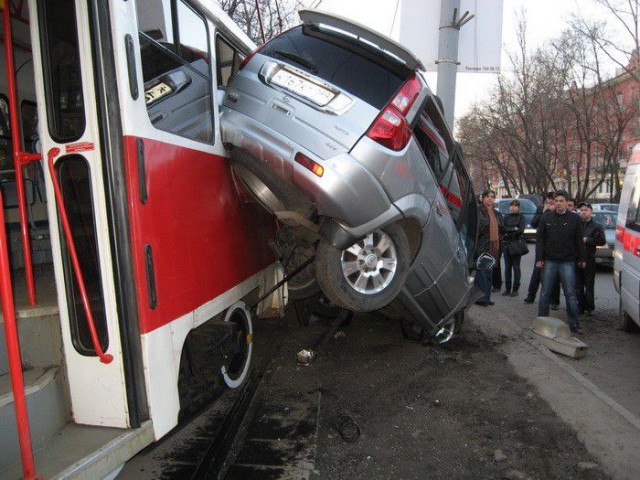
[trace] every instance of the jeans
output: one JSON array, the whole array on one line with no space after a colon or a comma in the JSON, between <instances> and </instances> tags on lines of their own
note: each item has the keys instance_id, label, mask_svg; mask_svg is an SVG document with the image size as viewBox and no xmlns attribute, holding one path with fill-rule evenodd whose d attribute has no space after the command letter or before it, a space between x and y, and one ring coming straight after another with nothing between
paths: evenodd
<instances>
[{"instance_id":1,"label":"jeans","mask_svg":"<svg viewBox=\"0 0 640 480\"><path fill-rule=\"evenodd\" d=\"M484 294L481 298L476 301L480 302L489 302L491 293L492 285L492 270L485 270L477 269L475 276L475 284Z\"/></svg>"},{"instance_id":2,"label":"jeans","mask_svg":"<svg viewBox=\"0 0 640 480\"><path fill-rule=\"evenodd\" d=\"M502 274L500 262L501 253L495 259L495 264L491 273L492 273L491 279L493 288L500 290L502 286Z\"/></svg>"},{"instance_id":3,"label":"jeans","mask_svg":"<svg viewBox=\"0 0 640 480\"><path fill-rule=\"evenodd\" d=\"M528 296L533 300L536 296L541 282L542 272L542 268L534 267L531 277L528 289ZM550 304L559 305L560 283L559 278L556 278L556 280L554 283L550 299Z\"/></svg>"},{"instance_id":4,"label":"jeans","mask_svg":"<svg viewBox=\"0 0 640 480\"><path fill-rule=\"evenodd\" d=\"M596 262L595 258L588 258L586 264L586 268L577 268L577 291L580 311L592 311L595 309L594 300L594 289L596 269Z\"/></svg>"},{"instance_id":5,"label":"jeans","mask_svg":"<svg viewBox=\"0 0 640 480\"><path fill-rule=\"evenodd\" d=\"M571 329L579 327L579 308L578 299L576 291L576 265L574 261L561 262L557 262L546 260L542 272L542 290L540 300L538 306L538 316L549 316L551 294L558 275L564 291L569 323Z\"/></svg>"},{"instance_id":6,"label":"jeans","mask_svg":"<svg viewBox=\"0 0 640 480\"><path fill-rule=\"evenodd\" d=\"M505 289L510 292L512 285L512 271L513 273L513 290L516 291L519 289L521 277L521 273L520 264L522 256L513 256L509 255L505 249L504 255L505 275Z\"/></svg>"}]
</instances>

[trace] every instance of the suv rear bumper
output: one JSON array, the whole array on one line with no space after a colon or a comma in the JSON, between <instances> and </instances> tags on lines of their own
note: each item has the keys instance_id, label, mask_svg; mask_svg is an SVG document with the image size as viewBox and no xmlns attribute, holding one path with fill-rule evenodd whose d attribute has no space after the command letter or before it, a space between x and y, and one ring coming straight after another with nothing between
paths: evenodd
<instances>
[{"instance_id":1,"label":"suv rear bumper","mask_svg":"<svg viewBox=\"0 0 640 480\"><path fill-rule=\"evenodd\" d=\"M361 230L365 234L403 216L393 204L377 179L361 163L344 151L324 161L279 133L239 112L225 108L221 120L222 136L224 144L243 149L250 153L259 162L263 162L284 181L289 182L314 203L319 216L328 217L341 224L343 228L354 236ZM310 158L323 167L325 173L320 177L295 161L295 156L299 152Z\"/></svg>"}]
</instances>

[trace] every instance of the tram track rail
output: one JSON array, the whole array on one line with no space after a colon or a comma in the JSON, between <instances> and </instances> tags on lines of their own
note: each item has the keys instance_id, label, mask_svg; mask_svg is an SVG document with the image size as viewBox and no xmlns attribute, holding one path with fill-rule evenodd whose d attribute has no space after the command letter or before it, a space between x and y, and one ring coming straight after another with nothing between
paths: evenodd
<instances>
[{"instance_id":1,"label":"tram track rail","mask_svg":"<svg viewBox=\"0 0 640 480\"><path fill-rule=\"evenodd\" d=\"M261 387L275 356L280 350L285 337L283 333L285 322L265 326L256 332L256 345L260 347L254 351L253 365L242 387L234 390L228 390L218 397L209 405L195 414L183 419L174 431L130 461L117 478L121 480L133 479L137 480L186 478L197 479L223 479L237 457L261 400ZM319 336L309 343L309 347L317 352L331 339L341 324L348 320L350 312L342 311L328 323ZM295 309L290 309L291 314L296 314ZM290 317L289 321L296 321Z\"/></svg>"}]
</instances>

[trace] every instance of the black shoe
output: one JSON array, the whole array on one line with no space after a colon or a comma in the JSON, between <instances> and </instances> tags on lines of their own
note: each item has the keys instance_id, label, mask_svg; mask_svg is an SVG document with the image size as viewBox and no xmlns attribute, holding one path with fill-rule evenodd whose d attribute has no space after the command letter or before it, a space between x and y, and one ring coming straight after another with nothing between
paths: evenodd
<instances>
[{"instance_id":1,"label":"black shoe","mask_svg":"<svg viewBox=\"0 0 640 480\"><path fill-rule=\"evenodd\" d=\"M530 304L534 302L535 301L535 297L527 296L524 300L525 303Z\"/></svg>"},{"instance_id":2,"label":"black shoe","mask_svg":"<svg viewBox=\"0 0 640 480\"><path fill-rule=\"evenodd\" d=\"M511 294L510 291L511 290L505 290L502 294L502 296L509 296Z\"/></svg>"},{"instance_id":3,"label":"black shoe","mask_svg":"<svg viewBox=\"0 0 640 480\"><path fill-rule=\"evenodd\" d=\"M513 290L510 294L511 297L517 297L518 295L518 290Z\"/></svg>"},{"instance_id":4,"label":"black shoe","mask_svg":"<svg viewBox=\"0 0 640 480\"><path fill-rule=\"evenodd\" d=\"M494 292L499 292L501 289L501 287L493 287L491 291Z\"/></svg>"},{"instance_id":5,"label":"black shoe","mask_svg":"<svg viewBox=\"0 0 640 480\"><path fill-rule=\"evenodd\" d=\"M592 315L593 317L593 310L586 310L586 315L591 317Z\"/></svg>"},{"instance_id":6,"label":"black shoe","mask_svg":"<svg viewBox=\"0 0 640 480\"><path fill-rule=\"evenodd\" d=\"M577 334L583 334L583 331L580 326L576 326L574 327L570 327L571 332Z\"/></svg>"},{"instance_id":7,"label":"black shoe","mask_svg":"<svg viewBox=\"0 0 640 480\"><path fill-rule=\"evenodd\" d=\"M476 301L475 304L481 306L485 307L489 306L490 303L486 301Z\"/></svg>"},{"instance_id":8,"label":"black shoe","mask_svg":"<svg viewBox=\"0 0 640 480\"><path fill-rule=\"evenodd\" d=\"M490 301L488 301L487 304L489 306L491 306L495 304L494 302Z\"/></svg>"},{"instance_id":9,"label":"black shoe","mask_svg":"<svg viewBox=\"0 0 640 480\"><path fill-rule=\"evenodd\" d=\"M551 310L557 311L559 309L559 305L557 304L551 304L550 307Z\"/></svg>"}]
</instances>

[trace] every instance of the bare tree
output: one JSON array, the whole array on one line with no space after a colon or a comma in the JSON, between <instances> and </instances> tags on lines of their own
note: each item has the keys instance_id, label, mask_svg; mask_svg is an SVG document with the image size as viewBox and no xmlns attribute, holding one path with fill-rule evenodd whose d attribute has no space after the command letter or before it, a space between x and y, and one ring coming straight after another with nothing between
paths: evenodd
<instances>
[{"instance_id":1,"label":"bare tree","mask_svg":"<svg viewBox=\"0 0 640 480\"><path fill-rule=\"evenodd\" d=\"M221 7L239 26L247 35L259 45L267 41L285 30L298 23L297 11L303 6L302 0L217 0Z\"/></svg>"},{"instance_id":2,"label":"bare tree","mask_svg":"<svg viewBox=\"0 0 640 480\"><path fill-rule=\"evenodd\" d=\"M620 68L633 76L636 81L640 83L640 73L637 62L628 62L640 53L640 41L639 16L640 0L591 0L605 12L605 18L597 19L592 19L577 15L572 22L572 28L598 48L606 57Z\"/></svg>"},{"instance_id":3,"label":"bare tree","mask_svg":"<svg viewBox=\"0 0 640 480\"><path fill-rule=\"evenodd\" d=\"M597 44L574 29L566 32L552 42L529 54L526 42L526 23L522 17L518 29L518 48L509 55L512 72L508 75L501 75L487 102L475 106L459 123L459 137L471 162L478 166L478 181L486 183L491 176L500 178L509 194L529 192L539 193L562 186L572 195L583 199L593 196L604 182L608 184L612 199L619 198L619 165L623 135L638 112L637 93L624 99L621 90L629 74L606 80L601 70L603 52Z\"/></svg>"}]
</instances>

